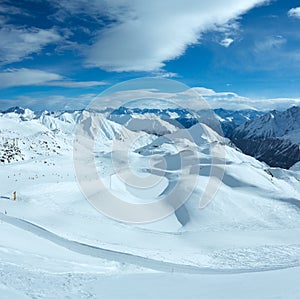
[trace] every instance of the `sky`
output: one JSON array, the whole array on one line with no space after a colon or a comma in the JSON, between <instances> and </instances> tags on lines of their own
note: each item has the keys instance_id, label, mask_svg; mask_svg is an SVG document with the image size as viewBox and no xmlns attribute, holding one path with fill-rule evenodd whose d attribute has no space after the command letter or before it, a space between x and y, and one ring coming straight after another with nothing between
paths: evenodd
<instances>
[{"instance_id":1,"label":"sky","mask_svg":"<svg viewBox=\"0 0 300 299\"><path fill-rule=\"evenodd\" d=\"M71 0L0 0L0 111L16 105L37 110L83 109L98 93L116 84L127 80L144 77L167 78L181 82L197 91L214 108L242 109L249 107L262 110L285 109L293 105L300 105L300 1L292 0L265 1L261 0L188 0L184 1L178 0Z\"/></svg>"}]
</instances>

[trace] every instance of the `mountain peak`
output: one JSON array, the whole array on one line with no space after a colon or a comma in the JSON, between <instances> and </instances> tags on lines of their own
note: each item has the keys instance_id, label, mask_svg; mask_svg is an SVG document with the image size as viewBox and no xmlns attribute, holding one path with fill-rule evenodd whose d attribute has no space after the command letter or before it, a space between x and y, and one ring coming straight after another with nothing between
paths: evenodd
<instances>
[{"instance_id":1,"label":"mountain peak","mask_svg":"<svg viewBox=\"0 0 300 299\"><path fill-rule=\"evenodd\" d=\"M253 156L259 160L267 163L271 166L276 166L288 168L298 161L300 158L300 152L299 148L300 142L300 107L294 106L284 111L274 110L260 117L245 123L240 126L233 131L231 138L236 145L245 153Z\"/></svg>"},{"instance_id":2,"label":"mountain peak","mask_svg":"<svg viewBox=\"0 0 300 299\"><path fill-rule=\"evenodd\" d=\"M3 114L9 113L24 114L25 113L25 109L21 107L17 106L13 106L15 107L12 107L2 112L5 113Z\"/></svg>"}]
</instances>

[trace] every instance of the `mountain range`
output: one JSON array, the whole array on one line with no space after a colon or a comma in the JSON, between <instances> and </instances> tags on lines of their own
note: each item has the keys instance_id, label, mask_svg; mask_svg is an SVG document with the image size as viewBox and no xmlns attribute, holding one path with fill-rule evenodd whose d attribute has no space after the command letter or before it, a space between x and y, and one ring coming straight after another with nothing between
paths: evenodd
<instances>
[{"instance_id":1,"label":"mountain range","mask_svg":"<svg viewBox=\"0 0 300 299\"><path fill-rule=\"evenodd\" d=\"M289 168L300 160L300 107L293 107L285 111L271 111L267 113L251 109L236 111L221 109L214 109L215 119L210 112L206 111L194 113L185 109L147 109L121 107L117 109L108 109L95 113L104 113L108 119L125 127L130 130L137 131L143 131L160 136L176 131L178 127L185 128L190 128L199 122L204 123L212 127L217 127L216 122L212 123L211 119L219 121L221 130L217 128L214 129L228 138L240 149L245 153L254 157L257 159L275 167ZM17 107L13 107L0 113L4 116L12 118L18 118L22 121L37 120L51 129L60 129L62 125L65 131L67 126L70 133L83 111L58 111L54 112L44 111L34 112L29 109Z\"/></svg>"}]
</instances>

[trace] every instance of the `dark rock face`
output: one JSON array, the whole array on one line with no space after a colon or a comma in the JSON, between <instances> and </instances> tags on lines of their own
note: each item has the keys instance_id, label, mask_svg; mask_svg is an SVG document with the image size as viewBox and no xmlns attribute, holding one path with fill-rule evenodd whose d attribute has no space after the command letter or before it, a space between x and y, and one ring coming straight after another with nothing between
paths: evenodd
<instances>
[{"instance_id":1,"label":"dark rock face","mask_svg":"<svg viewBox=\"0 0 300 299\"><path fill-rule=\"evenodd\" d=\"M232 139L233 143L239 148L246 154L254 157L258 160L266 163L272 167L279 167L283 168L288 169L300 160L300 149L299 145L295 144L288 140L277 139L275 138L262 139Z\"/></svg>"},{"instance_id":2,"label":"dark rock face","mask_svg":"<svg viewBox=\"0 0 300 299\"><path fill-rule=\"evenodd\" d=\"M26 109L16 106L14 107L12 107L8 109L5 111L3 111L4 114L9 113L24 114L25 110Z\"/></svg>"},{"instance_id":3,"label":"dark rock face","mask_svg":"<svg viewBox=\"0 0 300 299\"><path fill-rule=\"evenodd\" d=\"M234 144L246 154L250 155L261 161L265 162L272 167L279 167L288 169L300 160L300 107L293 107L283 112L273 111L251 121L246 122L234 130L231 135L230 138Z\"/></svg>"}]
</instances>

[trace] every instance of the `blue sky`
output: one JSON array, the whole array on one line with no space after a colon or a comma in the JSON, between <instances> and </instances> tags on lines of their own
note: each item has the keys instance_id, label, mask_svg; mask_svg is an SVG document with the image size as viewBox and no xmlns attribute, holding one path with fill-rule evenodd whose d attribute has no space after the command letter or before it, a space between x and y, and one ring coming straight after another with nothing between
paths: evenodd
<instances>
[{"instance_id":1,"label":"blue sky","mask_svg":"<svg viewBox=\"0 0 300 299\"><path fill-rule=\"evenodd\" d=\"M35 109L69 109L82 108L101 91L117 83L130 79L148 76L171 78L184 83L191 87L198 87L202 94L213 107L236 108L243 108L247 103L254 108L266 110L276 108L283 109L295 104L300 104L300 2L289 0L266 1L260 0L217 0L213 1L189 0L185 1L173 0L91 0L25 0L21 1L2 0L0 6L0 109L5 109L11 106L18 105Z\"/></svg>"}]
</instances>

